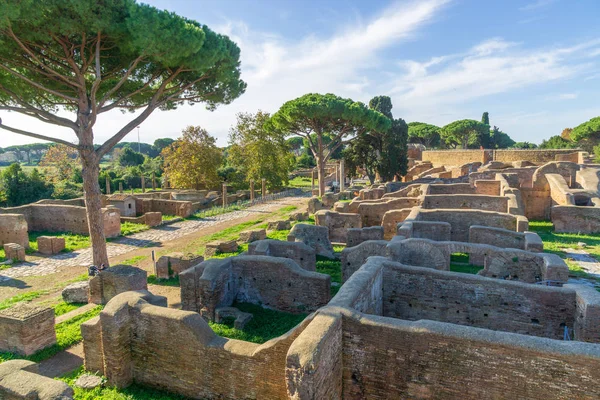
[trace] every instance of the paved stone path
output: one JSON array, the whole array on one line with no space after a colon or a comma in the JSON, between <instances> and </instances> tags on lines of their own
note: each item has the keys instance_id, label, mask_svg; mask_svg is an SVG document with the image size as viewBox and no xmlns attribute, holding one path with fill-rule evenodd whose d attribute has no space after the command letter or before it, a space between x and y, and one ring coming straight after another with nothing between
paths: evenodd
<instances>
[{"instance_id":1,"label":"paved stone path","mask_svg":"<svg viewBox=\"0 0 600 400\"><path fill-rule=\"evenodd\" d=\"M592 257L589 253L584 250L580 249L565 249L566 257L571 259L577 263L581 267L590 275L596 278L600 279L600 262L596 258ZM585 284L596 287L597 283L591 280L582 278L573 278L569 279L569 283Z\"/></svg>"},{"instance_id":2,"label":"paved stone path","mask_svg":"<svg viewBox=\"0 0 600 400\"><path fill-rule=\"evenodd\" d=\"M280 207L284 201L294 199L294 197L288 197L276 201L258 205L241 210L197 220L186 220L162 226L128 236L122 237L107 243L107 251L110 258L130 252L140 248L156 246L164 242L174 240L208 227L224 222L239 219L262 212L270 212ZM31 262L24 262L7 269L0 271L0 283L11 279L32 276L42 276L56 273L60 267L88 266L92 264L92 248L87 248L68 253L63 253L45 258L41 258Z\"/></svg>"}]
</instances>

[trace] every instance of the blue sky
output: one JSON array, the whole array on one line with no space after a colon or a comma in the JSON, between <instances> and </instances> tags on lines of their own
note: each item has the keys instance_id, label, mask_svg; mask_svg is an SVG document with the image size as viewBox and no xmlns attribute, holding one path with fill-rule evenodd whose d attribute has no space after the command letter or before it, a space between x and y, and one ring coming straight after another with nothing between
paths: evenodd
<instances>
[{"instance_id":1,"label":"blue sky","mask_svg":"<svg viewBox=\"0 0 600 400\"><path fill-rule=\"evenodd\" d=\"M248 84L247 92L231 104L210 112L198 105L167 112L155 112L141 127L142 140L150 142L159 137L177 137L186 125L200 125L218 138L220 145L226 145L228 132L237 112L263 110L274 113L283 102L310 92L333 93L365 102L375 95L389 95L392 99L394 117L443 125L457 119L470 118L479 119L484 111L489 111L491 124L498 126L518 141L538 142L600 114L600 49L600 0L423 0L417 1L217 0L152 0L147 3L199 21L235 40L242 50L242 77ZM114 113L103 117L96 127L96 142L101 142L129 120L132 114ZM10 118L28 129L74 141L74 134L11 114ZM32 142L15 134L3 133L0 146ZM133 132L126 140L137 140Z\"/></svg>"}]
</instances>

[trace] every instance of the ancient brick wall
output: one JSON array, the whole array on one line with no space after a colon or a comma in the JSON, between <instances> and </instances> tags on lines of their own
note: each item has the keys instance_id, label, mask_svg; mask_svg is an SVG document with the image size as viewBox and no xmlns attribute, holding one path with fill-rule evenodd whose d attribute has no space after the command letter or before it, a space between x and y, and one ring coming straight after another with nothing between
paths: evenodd
<instances>
[{"instance_id":1,"label":"ancient brick wall","mask_svg":"<svg viewBox=\"0 0 600 400\"><path fill-rule=\"evenodd\" d=\"M329 238L332 242L343 243L347 243L347 230L351 228L362 228L361 215L350 213L340 213L327 210L321 210L315 213L315 224L319 226L326 226L329 230Z\"/></svg>"},{"instance_id":2,"label":"ancient brick wall","mask_svg":"<svg viewBox=\"0 0 600 400\"><path fill-rule=\"evenodd\" d=\"M0 351L5 352L11 352L26 356L31 355L40 350L50 346L56 343L56 335L54 327L55 318L53 309L21 303L11 308L0 311Z\"/></svg>"},{"instance_id":3,"label":"ancient brick wall","mask_svg":"<svg viewBox=\"0 0 600 400\"><path fill-rule=\"evenodd\" d=\"M283 241L266 239L267 240L261 240L250 243L248 247L248 255L255 255L277 257L282 257L294 260L302 269L309 271L316 271L316 253L313 248L301 242L287 242Z\"/></svg>"},{"instance_id":4,"label":"ancient brick wall","mask_svg":"<svg viewBox=\"0 0 600 400\"><path fill-rule=\"evenodd\" d=\"M596 233L600 232L600 207L591 207L568 205L551 207L551 218L556 232L573 233Z\"/></svg>"},{"instance_id":5,"label":"ancient brick wall","mask_svg":"<svg viewBox=\"0 0 600 400\"><path fill-rule=\"evenodd\" d=\"M383 301L383 315L406 320L414 320L427 319L437 321L556 339L562 339L565 325L573 330L576 313L576 294L573 290L520 283L451 272L411 267L388 263L384 270Z\"/></svg>"},{"instance_id":6,"label":"ancient brick wall","mask_svg":"<svg viewBox=\"0 0 600 400\"><path fill-rule=\"evenodd\" d=\"M558 156L563 156L567 154L573 154L573 149L557 149L535 150L526 149L522 150L511 149L509 150L494 150L494 161L498 161L507 163L524 160L540 165L550 162L556 161Z\"/></svg>"},{"instance_id":7,"label":"ancient brick wall","mask_svg":"<svg viewBox=\"0 0 600 400\"><path fill-rule=\"evenodd\" d=\"M172 200L157 198L141 198L136 195L136 210L138 215L149 212L160 212L164 215L173 215L183 217L185 218L190 216L193 211L193 206L191 201L184 201Z\"/></svg>"},{"instance_id":8,"label":"ancient brick wall","mask_svg":"<svg viewBox=\"0 0 600 400\"><path fill-rule=\"evenodd\" d=\"M454 194L452 195L424 195L421 207L425 209L474 209L488 211L500 212L504 213L508 212L508 198L503 196L491 195L471 195Z\"/></svg>"},{"instance_id":9,"label":"ancient brick wall","mask_svg":"<svg viewBox=\"0 0 600 400\"><path fill-rule=\"evenodd\" d=\"M29 247L28 230L28 225L24 216L20 214L0 214L0 249L4 244L11 243L15 243L27 248Z\"/></svg>"},{"instance_id":10,"label":"ancient brick wall","mask_svg":"<svg viewBox=\"0 0 600 400\"><path fill-rule=\"evenodd\" d=\"M30 204L30 205L12 208L0 209L0 214L21 214L25 217L30 232L69 232L77 234L88 235L89 233L86 210L84 207L49 204ZM117 208L109 208L103 209L104 223L104 228L106 237L115 237L120 235L120 215Z\"/></svg>"},{"instance_id":11,"label":"ancient brick wall","mask_svg":"<svg viewBox=\"0 0 600 400\"><path fill-rule=\"evenodd\" d=\"M397 198L385 200L375 203L361 203L358 207L357 213L360 214L363 227L377 226L381 225L383 216L387 210L404 209L413 207L419 205L421 199L413 197L408 197L406 198Z\"/></svg>"},{"instance_id":12,"label":"ancient brick wall","mask_svg":"<svg viewBox=\"0 0 600 400\"><path fill-rule=\"evenodd\" d=\"M194 311L198 311L207 319L214 320L215 308L229 306L235 301L255 303L278 310L297 313L315 310L328 302L330 298L330 279L328 275L307 271L301 268L294 261L279 257L257 256L239 256L223 259L210 259L179 274L187 282L181 286L182 308ZM196 267L204 271L195 281L195 286L188 281L198 275L193 271Z\"/></svg>"},{"instance_id":13,"label":"ancient brick wall","mask_svg":"<svg viewBox=\"0 0 600 400\"><path fill-rule=\"evenodd\" d=\"M458 166L464 164L476 162L481 162L484 164L488 161L497 161L507 163L524 160L540 165L557 160L557 156L574 153L572 149L525 150L519 150L512 149L508 150L427 150L422 152L422 160L429 161L435 166Z\"/></svg>"},{"instance_id":14,"label":"ancient brick wall","mask_svg":"<svg viewBox=\"0 0 600 400\"><path fill-rule=\"evenodd\" d=\"M476 188L467 183L458 183L456 184L433 184L427 185L427 191L425 194L431 195L454 194L476 194Z\"/></svg>"},{"instance_id":15,"label":"ancient brick wall","mask_svg":"<svg viewBox=\"0 0 600 400\"><path fill-rule=\"evenodd\" d=\"M104 344L96 347L102 359L102 373L108 378L109 384L124 387L134 382L179 394L190 398L231 399L253 398L258 399L287 399L285 374L288 348L310 321L310 317L287 334L261 345L217 336L198 313L148 305L151 294L128 292L113 299L102 312L99 319L85 324L82 330L85 343L95 341ZM90 348L84 346L87 359Z\"/></svg>"}]
</instances>

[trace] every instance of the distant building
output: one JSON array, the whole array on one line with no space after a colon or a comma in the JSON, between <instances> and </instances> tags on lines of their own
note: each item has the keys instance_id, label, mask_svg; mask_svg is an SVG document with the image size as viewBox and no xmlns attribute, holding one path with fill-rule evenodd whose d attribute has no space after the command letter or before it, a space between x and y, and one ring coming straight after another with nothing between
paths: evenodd
<instances>
[{"instance_id":1,"label":"distant building","mask_svg":"<svg viewBox=\"0 0 600 400\"><path fill-rule=\"evenodd\" d=\"M107 204L117 207L121 211L121 216L126 217L135 217L137 213L136 212L136 202L134 197L130 195L122 194L115 194L108 197Z\"/></svg>"}]
</instances>

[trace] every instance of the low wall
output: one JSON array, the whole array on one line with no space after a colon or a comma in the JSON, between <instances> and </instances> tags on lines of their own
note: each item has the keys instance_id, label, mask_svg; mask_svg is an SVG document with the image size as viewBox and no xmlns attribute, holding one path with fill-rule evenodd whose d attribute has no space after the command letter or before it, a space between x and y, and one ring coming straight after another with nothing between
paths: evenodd
<instances>
[{"instance_id":1,"label":"low wall","mask_svg":"<svg viewBox=\"0 0 600 400\"><path fill-rule=\"evenodd\" d=\"M358 207L357 213L360 214L362 222L362 226L366 227L373 226L377 226L381 225L383 216L386 211L410 208L420 204L420 198L408 197L406 198L397 198L385 200L374 203L361 203Z\"/></svg>"},{"instance_id":2,"label":"low wall","mask_svg":"<svg viewBox=\"0 0 600 400\"><path fill-rule=\"evenodd\" d=\"M230 306L236 301L253 303L278 310L295 313L313 311L326 304L330 298L330 279L329 275L303 270L292 260L278 257L260 256L239 256L222 259L210 259L180 273L182 309L199 312L210 321L214 320L216 307Z\"/></svg>"},{"instance_id":3,"label":"low wall","mask_svg":"<svg viewBox=\"0 0 600 400\"><path fill-rule=\"evenodd\" d=\"M595 233L600 233L600 207L592 207L569 205L562 205L560 206L555 206L551 208L551 218L555 232L566 233L580 233L584 234Z\"/></svg>"},{"instance_id":4,"label":"low wall","mask_svg":"<svg viewBox=\"0 0 600 400\"><path fill-rule=\"evenodd\" d=\"M422 152L422 160L429 161L435 166L458 166L464 164L475 162L481 162L484 164L490 161L495 161L509 163L524 160L537 164L543 164L549 162L556 161L558 157L563 157L569 154L573 154L575 150L569 149L527 150L508 149L504 150L427 150Z\"/></svg>"},{"instance_id":5,"label":"low wall","mask_svg":"<svg viewBox=\"0 0 600 400\"><path fill-rule=\"evenodd\" d=\"M50 204L37 204L37 203L19 207L0 209L0 221L2 218L2 214L19 214L23 215L28 225L29 232L68 232L76 234L87 235L89 234L86 209L84 207ZM110 207L102 209L103 215L105 236L109 238L121 235L120 226L120 214L118 209Z\"/></svg>"},{"instance_id":6,"label":"low wall","mask_svg":"<svg viewBox=\"0 0 600 400\"><path fill-rule=\"evenodd\" d=\"M308 271L316 271L316 253L313 248L301 242L291 242L267 239L252 242L248 246L248 255L282 257L293 260L302 268Z\"/></svg>"},{"instance_id":7,"label":"low wall","mask_svg":"<svg viewBox=\"0 0 600 400\"><path fill-rule=\"evenodd\" d=\"M458 194L453 194L451 195L427 195L423 196L421 207L425 209L471 209L508 213L508 197L494 195Z\"/></svg>"},{"instance_id":8,"label":"low wall","mask_svg":"<svg viewBox=\"0 0 600 400\"><path fill-rule=\"evenodd\" d=\"M186 218L190 216L193 212L192 202L188 201L169 200L150 198L148 199L136 198L136 210L138 214L141 214L149 212L160 212L164 215L173 215Z\"/></svg>"},{"instance_id":9,"label":"low wall","mask_svg":"<svg viewBox=\"0 0 600 400\"><path fill-rule=\"evenodd\" d=\"M0 364L0 399L13 400L38 400L63 400L72 399L74 395L73 389L63 382L39 374L39 364L25 360L10 360Z\"/></svg>"},{"instance_id":10,"label":"low wall","mask_svg":"<svg viewBox=\"0 0 600 400\"><path fill-rule=\"evenodd\" d=\"M343 243L347 243L347 230L353 228L362 228L361 216L359 214L347 213L339 213L334 211L324 210L320 210L315 213L315 224L319 226L326 226L329 230L329 238L331 242Z\"/></svg>"},{"instance_id":11,"label":"low wall","mask_svg":"<svg viewBox=\"0 0 600 400\"><path fill-rule=\"evenodd\" d=\"M28 224L24 216L20 214L0 214L0 249L4 244L11 243L17 243L25 248L29 248L28 228Z\"/></svg>"},{"instance_id":12,"label":"low wall","mask_svg":"<svg viewBox=\"0 0 600 400\"><path fill-rule=\"evenodd\" d=\"M311 317L286 334L262 345L218 337L198 313L151 305L152 295L147 292L127 292L116 297L104 308L99 317L82 324L86 365L92 371L97 370L107 377L109 384L122 388L135 383L198 399L240 399L244 398L265 399L287 399L286 378L286 354L291 344L310 321ZM88 358L95 361L94 366L87 363Z\"/></svg>"}]
</instances>

